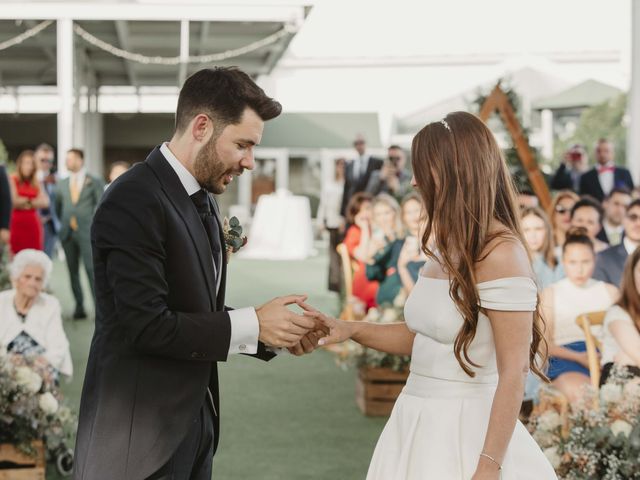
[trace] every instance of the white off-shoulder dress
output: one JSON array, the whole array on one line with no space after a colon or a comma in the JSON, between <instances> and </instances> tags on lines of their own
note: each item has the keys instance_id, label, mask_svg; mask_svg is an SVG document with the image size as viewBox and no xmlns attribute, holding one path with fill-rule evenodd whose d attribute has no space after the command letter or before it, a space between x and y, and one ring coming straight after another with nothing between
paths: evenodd
<instances>
[{"instance_id":1,"label":"white off-shoulder dress","mask_svg":"<svg viewBox=\"0 0 640 480\"><path fill-rule=\"evenodd\" d=\"M484 442L490 416L490 412L498 380L495 345L488 317L480 313L476 335L469 349L469 357L482 368L475 368L475 377L469 377L461 368L454 354L453 344L463 321L449 294L449 281L420 276L406 303L404 311L408 328L416 334L414 342L409 378L378 441L366 480L470 480L475 470ZM522 424L518 421L503 462L502 480L557 480L555 472L539 447ZM481 306L486 309L505 311L535 311L537 290L534 280L524 277L510 277L477 284Z\"/></svg>"}]
</instances>

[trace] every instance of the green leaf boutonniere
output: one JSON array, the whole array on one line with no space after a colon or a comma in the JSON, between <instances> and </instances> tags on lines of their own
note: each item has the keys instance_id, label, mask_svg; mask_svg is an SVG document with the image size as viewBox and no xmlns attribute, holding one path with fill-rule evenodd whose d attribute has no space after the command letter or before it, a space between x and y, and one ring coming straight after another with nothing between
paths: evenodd
<instances>
[{"instance_id":1,"label":"green leaf boutonniere","mask_svg":"<svg viewBox=\"0 0 640 480\"><path fill-rule=\"evenodd\" d=\"M229 219L225 217L223 224L223 231L226 249L228 258L234 253L238 252L241 248L245 246L247 242L247 237L242 235L243 229L237 217L233 217Z\"/></svg>"}]
</instances>

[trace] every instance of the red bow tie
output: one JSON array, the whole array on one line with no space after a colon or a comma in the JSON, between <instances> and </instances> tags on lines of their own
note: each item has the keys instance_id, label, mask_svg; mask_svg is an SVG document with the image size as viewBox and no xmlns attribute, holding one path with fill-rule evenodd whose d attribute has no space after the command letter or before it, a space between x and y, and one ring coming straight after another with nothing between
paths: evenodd
<instances>
[{"instance_id":1,"label":"red bow tie","mask_svg":"<svg viewBox=\"0 0 640 480\"><path fill-rule=\"evenodd\" d=\"M613 172L615 171L615 167L613 166L602 166L597 168L599 174L601 174L607 172Z\"/></svg>"}]
</instances>

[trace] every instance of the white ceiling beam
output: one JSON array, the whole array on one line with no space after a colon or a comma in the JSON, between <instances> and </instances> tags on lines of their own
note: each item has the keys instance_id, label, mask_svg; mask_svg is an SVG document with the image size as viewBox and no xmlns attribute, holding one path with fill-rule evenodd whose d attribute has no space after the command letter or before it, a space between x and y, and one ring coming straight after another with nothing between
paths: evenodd
<instances>
[{"instance_id":1,"label":"white ceiling beam","mask_svg":"<svg viewBox=\"0 0 640 480\"><path fill-rule=\"evenodd\" d=\"M274 6L219 4L186 4L150 4L111 2L98 3L94 2L14 2L3 2L0 11L0 19L31 19L35 20L50 19L97 20L121 20L174 21L179 18L194 21L243 22L287 22L304 15L304 5L278 5Z\"/></svg>"},{"instance_id":2,"label":"white ceiling beam","mask_svg":"<svg viewBox=\"0 0 640 480\"><path fill-rule=\"evenodd\" d=\"M115 26L120 46L123 50L131 51L130 34L127 21L123 20L115 20ZM130 82L132 86L139 86L136 73L130 60L122 59Z\"/></svg>"}]
</instances>

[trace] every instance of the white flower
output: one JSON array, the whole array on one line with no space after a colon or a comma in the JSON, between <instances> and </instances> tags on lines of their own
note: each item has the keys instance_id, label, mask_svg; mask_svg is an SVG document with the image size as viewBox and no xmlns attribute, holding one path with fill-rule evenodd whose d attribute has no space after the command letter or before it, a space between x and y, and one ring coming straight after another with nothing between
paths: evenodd
<instances>
[{"instance_id":1,"label":"white flower","mask_svg":"<svg viewBox=\"0 0 640 480\"><path fill-rule=\"evenodd\" d=\"M70 420L71 418L71 411L68 407L64 406L61 406L58 411L58 417L61 422L64 423Z\"/></svg>"},{"instance_id":2,"label":"white flower","mask_svg":"<svg viewBox=\"0 0 640 480\"><path fill-rule=\"evenodd\" d=\"M621 433L626 437L630 437L629 436L633 428L631 424L623 420L617 420L610 426L612 433L616 436Z\"/></svg>"},{"instance_id":3,"label":"white flower","mask_svg":"<svg viewBox=\"0 0 640 480\"><path fill-rule=\"evenodd\" d=\"M603 402L608 403L615 403L619 402L622 398L623 393L621 385L611 384L605 384L600 390L600 397Z\"/></svg>"},{"instance_id":4,"label":"white flower","mask_svg":"<svg viewBox=\"0 0 640 480\"><path fill-rule=\"evenodd\" d=\"M397 296L395 298L393 303L394 307L401 308L403 308L406 302L407 298L407 296L404 290L405 289L401 289Z\"/></svg>"},{"instance_id":5,"label":"white flower","mask_svg":"<svg viewBox=\"0 0 640 480\"><path fill-rule=\"evenodd\" d=\"M550 447L543 450L543 452L553 467L554 469L558 469L561 463L561 457L558 452L557 447L553 446L555 447Z\"/></svg>"},{"instance_id":6,"label":"white flower","mask_svg":"<svg viewBox=\"0 0 640 480\"><path fill-rule=\"evenodd\" d=\"M39 406L46 414L51 415L57 412L59 405L57 399L49 392L45 392L44 394L40 395L39 400Z\"/></svg>"},{"instance_id":7,"label":"white flower","mask_svg":"<svg viewBox=\"0 0 640 480\"><path fill-rule=\"evenodd\" d=\"M373 307L374 308L370 308L367 314L366 319L369 321L373 322L377 322L380 318L381 315L379 310L377 308Z\"/></svg>"},{"instance_id":8,"label":"white flower","mask_svg":"<svg viewBox=\"0 0 640 480\"><path fill-rule=\"evenodd\" d=\"M545 431L550 431L554 430L562 425L562 420L560 415L554 410L548 410L538 417L538 427Z\"/></svg>"},{"instance_id":9,"label":"white flower","mask_svg":"<svg viewBox=\"0 0 640 480\"><path fill-rule=\"evenodd\" d=\"M31 393L37 393L41 389L42 385L42 378L35 372L28 367L23 366L16 369L16 381L19 386L26 388L27 391Z\"/></svg>"},{"instance_id":10,"label":"white flower","mask_svg":"<svg viewBox=\"0 0 640 480\"><path fill-rule=\"evenodd\" d=\"M392 308L389 308L384 310L382 317L380 321L382 323L392 323L397 321L398 316L396 311Z\"/></svg>"}]
</instances>

